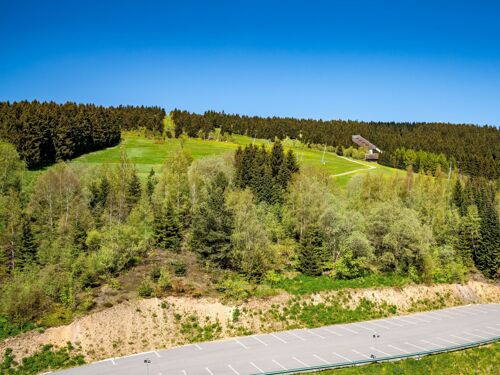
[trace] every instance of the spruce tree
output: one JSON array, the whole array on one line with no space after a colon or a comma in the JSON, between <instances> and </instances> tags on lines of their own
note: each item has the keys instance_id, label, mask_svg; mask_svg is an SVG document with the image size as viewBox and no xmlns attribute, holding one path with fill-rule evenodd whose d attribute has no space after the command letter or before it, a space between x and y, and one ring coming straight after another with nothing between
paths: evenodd
<instances>
[{"instance_id":1,"label":"spruce tree","mask_svg":"<svg viewBox=\"0 0 500 375\"><path fill-rule=\"evenodd\" d=\"M153 168L152 167L148 175L146 189L146 193L149 199L151 200L155 187L155 172Z\"/></svg>"},{"instance_id":2,"label":"spruce tree","mask_svg":"<svg viewBox=\"0 0 500 375\"><path fill-rule=\"evenodd\" d=\"M467 213L467 209L464 197L464 193L460 179L457 179L454 189L453 194L453 202L455 206L459 211L461 216L465 216Z\"/></svg>"},{"instance_id":3,"label":"spruce tree","mask_svg":"<svg viewBox=\"0 0 500 375\"><path fill-rule=\"evenodd\" d=\"M22 268L34 263L36 261L37 251L37 246L33 234L31 226L30 220L27 216L23 214L21 218L20 229L20 234L19 243L16 255L17 258L15 263L17 267Z\"/></svg>"},{"instance_id":4,"label":"spruce tree","mask_svg":"<svg viewBox=\"0 0 500 375\"><path fill-rule=\"evenodd\" d=\"M127 200L130 207L134 206L139 200L141 196L141 184L136 171L134 170L127 184Z\"/></svg>"},{"instance_id":5,"label":"spruce tree","mask_svg":"<svg viewBox=\"0 0 500 375\"><path fill-rule=\"evenodd\" d=\"M460 226L457 247L464 264L468 267L472 267L474 263L473 260L476 260L482 246L481 223L481 219L478 213L477 206L472 205L467 208L467 215L463 216Z\"/></svg>"},{"instance_id":6,"label":"spruce tree","mask_svg":"<svg viewBox=\"0 0 500 375\"><path fill-rule=\"evenodd\" d=\"M181 226L179 222L178 215L175 211L174 206L169 202L166 207L162 209L158 207L155 210L154 220L153 224L154 230L154 240L157 247L167 250L171 250L176 252L180 251L180 245L182 237Z\"/></svg>"},{"instance_id":7,"label":"spruce tree","mask_svg":"<svg viewBox=\"0 0 500 375\"><path fill-rule=\"evenodd\" d=\"M308 276L318 276L322 274L323 268L324 251L323 246L323 238L322 233L319 227L315 225L313 225L307 228L300 242L299 255L299 271Z\"/></svg>"},{"instance_id":8,"label":"spruce tree","mask_svg":"<svg viewBox=\"0 0 500 375\"><path fill-rule=\"evenodd\" d=\"M284 157L284 152L283 147L279 139L277 139L274 143L271 152L270 164L271 166L272 177L275 178L277 177L279 173L282 168Z\"/></svg>"},{"instance_id":9,"label":"spruce tree","mask_svg":"<svg viewBox=\"0 0 500 375\"><path fill-rule=\"evenodd\" d=\"M229 268L231 263L230 260L230 245L232 229L232 213L227 207L225 201L225 192L228 187L228 182L225 176L222 172L218 172L212 182L208 185L206 202L202 203L193 217L191 232L191 248L204 260L206 260L222 268Z\"/></svg>"}]
</instances>

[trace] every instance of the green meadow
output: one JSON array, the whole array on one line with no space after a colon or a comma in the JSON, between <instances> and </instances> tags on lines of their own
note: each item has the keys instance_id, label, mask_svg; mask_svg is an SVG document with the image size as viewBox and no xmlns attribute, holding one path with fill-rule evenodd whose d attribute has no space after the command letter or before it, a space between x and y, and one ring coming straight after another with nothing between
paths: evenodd
<instances>
[{"instance_id":1,"label":"green meadow","mask_svg":"<svg viewBox=\"0 0 500 375\"><path fill-rule=\"evenodd\" d=\"M131 161L135 164L139 174L144 177L152 168L158 173L170 154L182 146L194 159L223 154L234 151L239 147L251 144L260 145L270 145L271 141L238 135L233 135L231 141L204 140L196 138L187 138L183 140L166 138L165 142L130 133L123 133L121 143L117 146L86 154L75 159L70 163L94 165L119 163L121 149L125 150ZM360 173L390 174L401 173L401 171L367 162L353 161L340 157L333 153L326 152L324 156L322 151L305 147L294 148L300 164L306 166L314 166L323 168L332 175L338 187L344 187L353 176Z\"/></svg>"}]
</instances>

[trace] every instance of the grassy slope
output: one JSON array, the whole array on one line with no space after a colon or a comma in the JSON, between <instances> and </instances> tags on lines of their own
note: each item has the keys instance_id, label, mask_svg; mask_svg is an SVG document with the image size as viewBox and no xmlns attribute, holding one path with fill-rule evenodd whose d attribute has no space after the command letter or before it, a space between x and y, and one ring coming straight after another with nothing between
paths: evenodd
<instances>
[{"instance_id":1,"label":"grassy slope","mask_svg":"<svg viewBox=\"0 0 500 375\"><path fill-rule=\"evenodd\" d=\"M500 342L491 345L449 353L441 354L425 357L419 360L411 359L390 363L376 364L321 372L322 375L345 375L368 374L372 375L415 374L432 374L449 375L472 374L498 374L500 369Z\"/></svg>"},{"instance_id":2,"label":"grassy slope","mask_svg":"<svg viewBox=\"0 0 500 375\"><path fill-rule=\"evenodd\" d=\"M118 146L87 154L73 160L72 163L99 164L110 164L119 162L121 146L125 149L130 159L135 163L139 173L144 176L153 168L156 172L160 171L162 165L167 157L180 146L180 141L176 139L169 139L163 143L128 133L123 133L122 138L122 143ZM384 174L397 173L395 169L379 166L374 169L369 169L369 164L362 165L339 157L332 153L326 153L324 159L325 163L321 165L322 151L306 148L298 151L299 160L304 165L312 165L324 168L333 175L349 172L354 173L334 177L337 184L342 187L346 185L352 176L359 173L380 173ZM266 140L258 139L254 140L249 137L235 135L232 142L218 142L191 138L186 140L184 148L196 159L212 155L219 155L236 150L238 146L254 143L258 145L271 143Z\"/></svg>"}]
</instances>

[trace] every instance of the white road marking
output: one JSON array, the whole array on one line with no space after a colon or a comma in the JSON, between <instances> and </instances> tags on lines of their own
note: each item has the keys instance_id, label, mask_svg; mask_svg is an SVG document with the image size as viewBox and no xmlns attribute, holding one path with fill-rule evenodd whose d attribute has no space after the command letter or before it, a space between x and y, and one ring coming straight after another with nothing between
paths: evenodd
<instances>
[{"instance_id":1,"label":"white road marking","mask_svg":"<svg viewBox=\"0 0 500 375\"><path fill-rule=\"evenodd\" d=\"M308 334L309 332L310 334L320 338L321 339L325 339L325 337L311 330L307 330Z\"/></svg>"},{"instance_id":2,"label":"white road marking","mask_svg":"<svg viewBox=\"0 0 500 375\"><path fill-rule=\"evenodd\" d=\"M227 365L228 367L229 368L237 375L240 375L238 371L236 371L230 364Z\"/></svg>"},{"instance_id":3,"label":"white road marking","mask_svg":"<svg viewBox=\"0 0 500 375\"><path fill-rule=\"evenodd\" d=\"M371 328L365 327L359 324L355 323L351 324L356 327L361 328L367 330L371 332L375 332L375 330Z\"/></svg>"},{"instance_id":4,"label":"white road marking","mask_svg":"<svg viewBox=\"0 0 500 375\"><path fill-rule=\"evenodd\" d=\"M187 375L187 374L186 370L182 370L183 375Z\"/></svg>"},{"instance_id":5,"label":"white road marking","mask_svg":"<svg viewBox=\"0 0 500 375\"><path fill-rule=\"evenodd\" d=\"M347 331L355 334L359 334L359 332L352 330L352 329L341 326L340 326L337 328L343 329Z\"/></svg>"},{"instance_id":6,"label":"white road marking","mask_svg":"<svg viewBox=\"0 0 500 375\"><path fill-rule=\"evenodd\" d=\"M272 334L269 335L275 338L283 343L287 344L287 341L286 341L278 336L274 334L270 333Z\"/></svg>"},{"instance_id":7,"label":"white road marking","mask_svg":"<svg viewBox=\"0 0 500 375\"><path fill-rule=\"evenodd\" d=\"M482 312L480 313L487 314L491 312L488 310L486 310L479 306L473 305L470 308L475 311Z\"/></svg>"},{"instance_id":8,"label":"white road marking","mask_svg":"<svg viewBox=\"0 0 500 375\"><path fill-rule=\"evenodd\" d=\"M415 347L416 348L420 350L426 351L430 350L423 347L407 342L405 342L406 345Z\"/></svg>"},{"instance_id":9,"label":"white road marking","mask_svg":"<svg viewBox=\"0 0 500 375\"><path fill-rule=\"evenodd\" d=\"M378 327L385 329L390 329L390 327L385 326L379 323L371 322L365 322L365 324L370 324L375 326Z\"/></svg>"},{"instance_id":10,"label":"white road marking","mask_svg":"<svg viewBox=\"0 0 500 375\"><path fill-rule=\"evenodd\" d=\"M155 355L159 358L161 357L159 353L156 351L154 351Z\"/></svg>"},{"instance_id":11,"label":"white road marking","mask_svg":"<svg viewBox=\"0 0 500 375\"><path fill-rule=\"evenodd\" d=\"M421 314L423 315L427 318L429 318L435 320L441 320L443 319L439 318L433 316L428 313L424 313L426 314Z\"/></svg>"},{"instance_id":12,"label":"white road marking","mask_svg":"<svg viewBox=\"0 0 500 375\"><path fill-rule=\"evenodd\" d=\"M420 317L412 316L411 319L412 319L423 322L428 323L431 321L424 319Z\"/></svg>"},{"instance_id":13,"label":"white road marking","mask_svg":"<svg viewBox=\"0 0 500 375\"><path fill-rule=\"evenodd\" d=\"M481 335L475 334L468 332L464 331L463 333L469 335L469 336L473 336L478 337L484 339L488 339L490 338Z\"/></svg>"},{"instance_id":14,"label":"white road marking","mask_svg":"<svg viewBox=\"0 0 500 375\"><path fill-rule=\"evenodd\" d=\"M383 321L386 323L391 324L398 327L403 327L404 325L393 322L392 319L388 319Z\"/></svg>"},{"instance_id":15,"label":"white road marking","mask_svg":"<svg viewBox=\"0 0 500 375\"><path fill-rule=\"evenodd\" d=\"M251 337L265 346L268 346L268 344L262 340L255 336L253 336Z\"/></svg>"},{"instance_id":16,"label":"white road marking","mask_svg":"<svg viewBox=\"0 0 500 375\"><path fill-rule=\"evenodd\" d=\"M343 335L339 333L338 333L327 327L324 327L323 329L330 333L340 337L341 336Z\"/></svg>"},{"instance_id":17,"label":"white road marking","mask_svg":"<svg viewBox=\"0 0 500 375\"><path fill-rule=\"evenodd\" d=\"M248 347L240 341L237 339L235 339L233 340L245 349L248 349Z\"/></svg>"},{"instance_id":18,"label":"white road marking","mask_svg":"<svg viewBox=\"0 0 500 375\"><path fill-rule=\"evenodd\" d=\"M406 354L409 354L409 352L405 350L392 345L387 345L387 346L397 350Z\"/></svg>"},{"instance_id":19,"label":"white road marking","mask_svg":"<svg viewBox=\"0 0 500 375\"><path fill-rule=\"evenodd\" d=\"M261 373L263 373L265 372L261 369L255 364L252 362L248 362Z\"/></svg>"},{"instance_id":20,"label":"white road marking","mask_svg":"<svg viewBox=\"0 0 500 375\"><path fill-rule=\"evenodd\" d=\"M202 347L198 344L194 344L194 345L197 349L202 350Z\"/></svg>"},{"instance_id":21,"label":"white road marking","mask_svg":"<svg viewBox=\"0 0 500 375\"><path fill-rule=\"evenodd\" d=\"M114 360L114 358L111 358L110 360L115 367L116 364Z\"/></svg>"},{"instance_id":22,"label":"white road marking","mask_svg":"<svg viewBox=\"0 0 500 375\"><path fill-rule=\"evenodd\" d=\"M283 366L283 365L276 361L277 360L272 359L272 363L273 362L283 369L283 370L287 370L287 368Z\"/></svg>"},{"instance_id":23,"label":"white road marking","mask_svg":"<svg viewBox=\"0 0 500 375\"><path fill-rule=\"evenodd\" d=\"M207 367L205 367L205 369L210 375L214 375L212 371Z\"/></svg>"},{"instance_id":24,"label":"white road marking","mask_svg":"<svg viewBox=\"0 0 500 375\"><path fill-rule=\"evenodd\" d=\"M368 359L370 359L370 357L356 350L352 349L353 352L364 357Z\"/></svg>"},{"instance_id":25,"label":"white road marking","mask_svg":"<svg viewBox=\"0 0 500 375\"><path fill-rule=\"evenodd\" d=\"M372 347L370 347L370 349L378 352L381 353L386 356L391 357L392 355L382 351L376 348Z\"/></svg>"},{"instance_id":26,"label":"white road marking","mask_svg":"<svg viewBox=\"0 0 500 375\"><path fill-rule=\"evenodd\" d=\"M314 357L323 362L326 364L330 364L329 362L315 354L313 354Z\"/></svg>"},{"instance_id":27,"label":"white road marking","mask_svg":"<svg viewBox=\"0 0 500 375\"><path fill-rule=\"evenodd\" d=\"M436 339L441 341L446 342L453 345L460 345L460 344L450 340L445 339L438 337L436 337Z\"/></svg>"},{"instance_id":28,"label":"white road marking","mask_svg":"<svg viewBox=\"0 0 500 375\"><path fill-rule=\"evenodd\" d=\"M302 341L306 341L306 339L292 332L285 332L288 333L288 334L293 336L296 337Z\"/></svg>"},{"instance_id":29,"label":"white road marking","mask_svg":"<svg viewBox=\"0 0 500 375\"><path fill-rule=\"evenodd\" d=\"M500 333L500 329L494 327L488 326L486 326L486 328L491 329L495 331L499 331Z\"/></svg>"},{"instance_id":30,"label":"white road marking","mask_svg":"<svg viewBox=\"0 0 500 375\"><path fill-rule=\"evenodd\" d=\"M432 312L432 314L446 317L448 319L456 319L456 316L451 315L443 312L441 311L434 311L436 312Z\"/></svg>"},{"instance_id":31,"label":"white road marking","mask_svg":"<svg viewBox=\"0 0 500 375\"><path fill-rule=\"evenodd\" d=\"M444 348L444 346L431 342L427 340L419 340L422 342L435 346L440 348Z\"/></svg>"},{"instance_id":32,"label":"white road marking","mask_svg":"<svg viewBox=\"0 0 500 375\"><path fill-rule=\"evenodd\" d=\"M335 352L333 352L331 353L349 362L351 362L353 361L348 358Z\"/></svg>"},{"instance_id":33,"label":"white road marking","mask_svg":"<svg viewBox=\"0 0 500 375\"><path fill-rule=\"evenodd\" d=\"M306 363L295 357L292 357L292 359L293 359L302 365L306 367L308 367L310 366Z\"/></svg>"},{"instance_id":34,"label":"white road marking","mask_svg":"<svg viewBox=\"0 0 500 375\"><path fill-rule=\"evenodd\" d=\"M449 335L456 338L457 338L461 340L467 341L470 342L474 342L474 340L473 340L459 336L451 334Z\"/></svg>"},{"instance_id":35,"label":"white road marking","mask_svg":"<svg viewBox=\"0 0 500 375\"><path fill-rule=\"evenodd\" d=\"M401 321L405 323L412 324L410 325L414 325L419 324L410 320L405 320L408 318L402 319L404 318L394 317L393 319Z\"/></svg>"}]
</instances>

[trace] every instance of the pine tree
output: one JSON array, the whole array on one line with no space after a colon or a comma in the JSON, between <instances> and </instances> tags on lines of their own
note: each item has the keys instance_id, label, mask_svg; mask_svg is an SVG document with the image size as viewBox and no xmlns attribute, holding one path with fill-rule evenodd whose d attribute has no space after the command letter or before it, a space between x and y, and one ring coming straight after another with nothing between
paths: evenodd
<instances>
[{"instance_id":1,"label":"pine tree","mask_svg":"<svg viewBox=\"0 0 500 375\"><path fill-rule=\"evenodd\" d=\"M464 194L462 186L460 179L457 179L454 189L453 194L453 202L458 210L459 210L461 216L465 216L467 213L467 209L464 197Z\"/></svg>"},{"instance_id":2,"label":"pine tree","mask_svg":"<svg viewBox=\"0 0 500 375\"><path fill-rule=\"evenodd\" d=\"M481 226L482 246L476 257L477 266L485 275L491 278L498 278L500 275L500 228L497 213L492 201L488 200L484 205L481 214Z\"/></svg>"},{"instance_id":3,"label":"pine tree","mask_svg":"<svg viewBox=\"0 0 500 375\"><path fill-rule=\"evenodd\" d=\"M134 170L127 184L127 200L130 207L134 206L139 200L141 196L141 184L139 178L138 178L136 170Z\"/></svg>"},{"instance_id":4,"label":"pine tree","mask_svg":"<svg viewBox=\"0 0 500 375\"><path fill-rule=\"evenodd\" d=\"M181 230L181 226L179 222L178 215L175 211L173 206L170 202L164 209L159 208L155 209L155 213L153 225L154 229L154 237L155 245L160 248L177 252L180 251L180 245L182 237Z\"/></svg>"},{"instance_id":5,"label":"pine tree","mask_svg":"<svg viewBox=\"0 0 500 375\"><path fill-rule=\"evenodd\" d=\"M23 214L21 218L20 229L20 235L18 247L17 252L16 267L23 268L35 262L37 254L37 246L33 234L30 221L28 217Z\"/></svg>"},{"instance_id":6,"label":"pine tree","mask_svg":"<svg viewBox=\"0 0 500 375\"><path fill-rule=\"evenodd\" d=\"M155 187L156 182L155 179L155 172L153 168L151 168L150 173L149 171L146 188L146 193L149 199L151 200Z\"/></svg>"},{"instance_id":7,"label":"pine tree","mask_svg":"<svg viewBox=\"0 0 500 375\"><path fill-rule=\"evenodd\" d=\"M218 172L214 179L209 185L207 191L207 201L201 205L193 217L191 232L191 247L202 259L207 260L222 268L229 268L231 263L230 260L230 245L232 229L232 214L225 204L225 192L228 187L228 182L225 176L222 172Z\"/></svg>"},{"instance_id":8,"label":"pine tree","mask_svg":"<svg viewBox=\"0 0 500 375\"><path fill-rule=\"evenodd\" d=\"M467 215L463 216L459 232L459 238L457 246L460 255L461 255L464 265L470 268L475 263L472 261L477 259L477 255L482 246L481 223L481 219L479 216L478 211L476 206L472 205L467 208Z\"/></svg>"},{"instance_id":9,"label":"pine tree","mask_svg":"<svg viewBox=\"0 0 500 375\"><path fill-rule=\"evenodd\" d=\"M318 226L313 225L308 227L305 232L300 243L299 256L299 271L308 276L318 276L322 274L323 268L323 260L324 256L322 232Z\"/></svg>"},{"instance_id":10,"label":"pine tree","mask_svg":"<svg viewBox=\"0 0 500 375\"><path fill-rule=\"evenodd\" d=\"M282 167L284 159L284 152L283 147L279 139L277 139L274 143L271 152L270 164L271 168L272 177L275 178L277 177Z\"/></svg>"}]
</instances>

